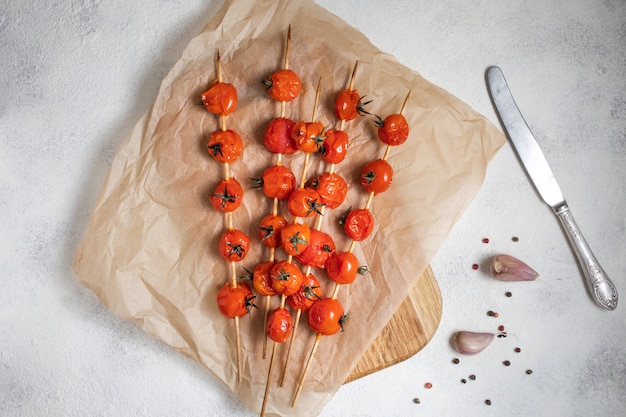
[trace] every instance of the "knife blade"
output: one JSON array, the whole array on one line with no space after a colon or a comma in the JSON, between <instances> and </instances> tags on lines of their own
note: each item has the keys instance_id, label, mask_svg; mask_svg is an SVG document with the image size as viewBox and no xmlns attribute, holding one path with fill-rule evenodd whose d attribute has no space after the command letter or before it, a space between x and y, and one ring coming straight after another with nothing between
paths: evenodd
<instances>
[{"instance_id":1,"label":"knife blade","mask_svg":"<svg viewBox=\"0 0 626 417\"><path fill-rule=\"evenodd\" d=\"M607 310L614 310L617 306L618 296L616 288L597 260L583 236L573 217L570 209L546 159L540 147L517 106L509 89L501 69L495 65L487 69L487 82L492 101L501 122L528 175L542 199L550 206L558 218L567 236L584 276L586 285L590 294L596 303Z\"/></svg>"}]
</instances>

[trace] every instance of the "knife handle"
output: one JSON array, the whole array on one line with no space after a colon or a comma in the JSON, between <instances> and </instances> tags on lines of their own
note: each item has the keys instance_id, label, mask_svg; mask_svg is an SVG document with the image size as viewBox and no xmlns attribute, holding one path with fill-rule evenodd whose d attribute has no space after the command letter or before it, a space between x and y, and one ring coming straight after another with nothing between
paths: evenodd
<instances>
[{"instance_id":1,"label":"knife handle","mask_svg":"<svg viewBox=\"0 0 626 417\"><path fill-rule=\"evenodd\" d=\"M599 264L583 236L572 215L566 202L554 209L562 225L573 248L578 261L582 269L587 287L594 300L602 307L608 310L614 310L617 306L618 296L616 288L612 282Z\"/></svg>"}]
</instances>

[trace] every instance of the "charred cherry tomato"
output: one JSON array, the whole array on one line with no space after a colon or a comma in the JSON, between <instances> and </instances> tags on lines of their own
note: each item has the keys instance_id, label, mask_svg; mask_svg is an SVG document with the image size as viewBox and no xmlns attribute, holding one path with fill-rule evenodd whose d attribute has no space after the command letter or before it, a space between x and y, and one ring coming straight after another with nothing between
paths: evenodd
<instances>
[{"instance_id":1,"label":"charred cherry tomato","mask_svg":"<svg viewBox=\"0 0 626 417\"><path fill-rule=\"evenodd\" d=\"M308 246L300 254L296 255L296 259L303 265L319 268L323 268L326 262L336 250L336 246L331 236L331 235L315 229L310 229L310 241Z\"/></svg>"},{"instance_id":2,"label":"charred cherry tomato","mask_svg":"<svg viewBox=\"0 0 626 417\"><path fill-rule=\"evenodd\" d=\"M265 261L267 262L262 262L256 265L253 271L253 286L256 291L259 295L266 296L272 296L276 294L271 285L270 273L272 268L276 263L271 261Z\"/></svg>"},{"instance_id":3,"label":"charred cherry tomato","mask_svg":"<svg viewBox=\"0 0 626 417\"><path fill-rule=\"evenodd\" d=\"M282 69L276 71L269 76L269 79L264 81L264 83L267 87L267 93L274 101L283 101L288 102L293 100L300 94L302 87L300 78L293 70L287 69Z\"/></svg>"},{"instance_id":4,"label":"charred cherry tomato","mask_svg":"<svg viewBox=\"0 0 626 417\"><path fill-rule=\"evenodd\" d=\"M408 122L402 114L391 114L382 120L378 118L377 126L379 127L378 134L379 139L384 143L391 146L396 146L402 144L407 140L409 133L409 129Z\"/></svg>"},{"instance_id":5,"label":"charred cherry tomato","mask_svg":"<svg viewBox=\"0 0 626 417\"><path fill-rule=\"evenodd\" d=\"M268 337L272 340L279 343L283 343L288 339L292 332L293 324L291 316L287 309L282 307L278 307L269 314L266 324L266 329Z\"/></svg>"},{"instance_id":6,"label":"charred cherry tomato","mask_svg":"<svg viewBox=\"0 0 626 417\"><path fill-rule=\"evenodd\" d=\"M288 204L288 211L295 217L299 217L304 218L311 217L316 214L321 214L321 208L325 205L321 202L321 198L317 192L317 191L311 188L299 188L294 190L289 197Z\"/></svg>"},{"instance_id":7,"label":"charred cherry tomato","mask_svg":"<svg viewBox=\"0 0 626 417\"><path fill-rule=\"evenodd\" d=\"M341 304L338 300L331 298L324 298L314 302L308 311L308 323L310 328L315 332L324 335L333 335L343 330L343 327L347 319L347 315L344 314L344 310Z\"/></svg>"},{"instance_id":8,"label":"charred cherry tomato","mask_svg":"<svg viewBox=\"0 0 626 417\"><path fill-rule=\"evenodd\" d=\"M346 89L339 92L336 98L335 105L335 114L339 120L349 121L354 119L361 114L371 114L365 110L365 105L370 103L370 101L364 103L357 90Z\"/></svg>"},{"instance_id":9,"label":"charred cherry tomato","mask_svg":"<svg viewBox=\"0 0 626 417\"><path fill-rule=\"evenodd\" d=\"M201 95L202 102L206 109L210 112L217 115L228 115L236 109L238 100L236 88L231 84L216 81L210 88Z\"/></svg>"},{"instance_id":10,"label":"charred cherry tomato","mask_svg":"<svg viewBox=\"0 0 626 417\"><path fill-rule=\"evenodd\" d=\"M382 159L378 159L369 162L363 167L360 181L365 190L377 194L381 193L387 190L391 184L393 175L393 169L389 163Z\"/></svg>"},{"instance_id":11,"label":"charred cherry tomato","mask_svg":"<svg viewBox=\"0 0 626 417\"><path fill-rule=\"evenodd\" d=\"M302 122L302 121L295 124L292 130L292 138L295 142L298 149L303 152L308 153L318 152L317 151L324 139L323 136L323 125L319 122Z\"/></svg>"},{"instance_id":12,"label":"charred cherry tomato","mask_svg":"<svg viewBox=\"0 0 626 417\"><path fill-rule=\"evenodd\" d=\"M263 244L270 248L276 248L281 245L280 234L283 227L287 222L281 215L269 214L262 219L260 225L258 232L258 236Z\"/></svg>"},{"instance_id":13,"label":"charred cherry tomato","mask_svg":"<svg viewBox=\"0 0 626 417\"><path fill-rule=\"evenodd\" d=\"M271 119L265 130L263 137L263 141L264 145L270 152L278 154L294 154L297 150L297 146L291 135L295 122L289 119L282 117Z\"/></svg>"},{"instance_id":14,"label":"charred cherry tomato","mask_svg":"<svg viewBox=\"0 0 626 417\"><path fill-rule=\"evenodd\" d=\"M237 262L242 260L247 256L250 245L250 238L243 232L236 229L228 229L221 237L218 244L219 254L226 260L232 262Z\"/></svg>"},{"instance_id":15,"label":"charred cherry tomato","mask_svg":"<svg viewBox=\"0 0 626 417\"><path fill-rule=\"evenodd\" d=\"M276 198L280 200L284 200L288 198L296 187L296 180L295 176L291 170L285 166L281 165L273 165L273 166L266 168L260 180L255 179L257 188L261 187L265 196L272 199Z\"/></svg>"},{"instance_id":16,"label":"charred cherry tomato","mask_svg":"<svg viewBox=\"0 0 626 417\"><path fill-rule=\"evenodd\" d=\"M207 145L208 153L217 161L223 163L229 163L234 161L240 157L243 147L243 143L239 134L233 130L220 130L212 133L209 138Z\"/></svg>"},{"instance_id":17,"label":"charred cherry tomato","mask_svg":"<svg viewBox=\"0 0 626 417\"><path fill-rule=\"evenodd\" d=\"M344 160L348 149L348 136L343 130L328 130L325 134L325 138L322 144L318 149L318 153L323 161L333 164L337 164Z\"/></svg>"},{"instance_id":18,"label":"charred cherry tomato","mask_svg":"<svg viewBox=\"0 0 626 417\"><path fill-rule=\"evenodd\" d=\"M310 243L311 231L306 223L301 223L291 222L281 228L281 245L288 255L296 256L306 249Z\"/></svg>"},{"instance_id":19,"label":"charred cherry tomato","mask_svg":"<svg viewBox=\"0 0 626 417\"><path fill-rule=\"evenodd\" d=\"M215 189L214 193L210 195L210 201L214 208L222 212L231 212L237 209L241 205L243 197L243 190L239 182L234 178L227 179L220 181Z\"/></svg>"},{"instance_id":20,"label":"charred cherry tomato","mask_svg":"<svg viewBox=\"0 0 626 417\"><path fill-rule=\"evenodd\" d=\"M344 225L344 231L350 238L356 241L361 241L366 239L372 232L374 228L374 218L369 209L362 209L357 209L350 211L345 220Z\"/></svg>"},{"instance_id":21,"label":"charred cherry tomato","mask_svg":"<svg viewBox=\"0 0 626 417\"><path fill-rule=\"evenodd\" d=\"M228 284L224 285L219 291L217 295L217 302L220 312L225 316L231 318L244 316L250 312L250 308L254 306L253 301L255 297L247 283L239 283L236 288Z\"/></svg>"},{"instance_id":22,"label":"charred cherry tomato","mask_svg":"<svg viewBox=\"0 0 626 417\"><path fill-rule=\"evenodd\" d=\"M309 274L304 276L300 290L286 299L287 304L293 309L306 311L310 308L314 301L321 299L322 293L322 289L318 280L313 274Z\"/></svg>"},{"instance_id":23,"label":"charred cherry tomato","mask_svg":"<svg viewBox=\"0 0 626 417\"><path fill-rule=\"evenodd\" d=\"M316 176L311 185L318 193L323 204L327 207L333 209L339 207L343 202L347 194L348 188L347 184L341 176L335 173L323 173Z\"/></svg>"},{"instance_id":24,"label":"charred cherry tomato","mask_svg":"<svg viewBox=\"0 0 626 417\"><path fill-rule=\"evenodd\" d=\"M355 255L350 252L335 252L328 260L325 265L326 273L330 279L339 284L350 284L355 280L358 270L358 261Z\"/></svg>"},{"instance_id":25,"label":"charred cherry tomato","mask_svg":"<svg viewBox=\"0 0 626 417\"><path fill-rule=\"evenodd\" d=\"M270 272L271 285L275 292L282 295L289 296L294 294L300 289L303 279L303 275L299 267L294 263L286 261L280 261L273 266Z\"/></svg>"}]
</instances>

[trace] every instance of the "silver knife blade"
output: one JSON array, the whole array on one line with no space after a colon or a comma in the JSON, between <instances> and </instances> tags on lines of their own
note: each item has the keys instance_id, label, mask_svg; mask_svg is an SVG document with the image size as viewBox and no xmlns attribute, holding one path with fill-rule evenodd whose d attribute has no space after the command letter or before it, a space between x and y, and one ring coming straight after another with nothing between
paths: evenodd
<instances>
[{"instance_id":1,"label":"silver knife blade","mask_svg":"<svg viewBox=\"0 0 626 417\"><path fill-rule=\"evenodd\" d=\"M487 82L493 103L500 119L525 169L542 198L553 210L559 219L567 235L583 273L590 295L600 306L608 310L614 310L617 306L618 295L615 287L598 262L584 238L574 219L556 180L542 151L517 106L508 87L502 71L499 67L494 66L487 69Z\"/></svg>"},{"instance_id":2,"label":"silver knife blade","mask_svg":"<svg viewBox=\"0 0 626 417\"><path fill-rule=\"evenodd\" d=\"M562 192L543 153L518 108L510 92L503 74L499 67L489 67L487 75L488 82L494 104L497 109L500 119L506 130L526 170L537 190L545 202L553 208L563 204L565 200Z\"/></svg>"}]
</instances>

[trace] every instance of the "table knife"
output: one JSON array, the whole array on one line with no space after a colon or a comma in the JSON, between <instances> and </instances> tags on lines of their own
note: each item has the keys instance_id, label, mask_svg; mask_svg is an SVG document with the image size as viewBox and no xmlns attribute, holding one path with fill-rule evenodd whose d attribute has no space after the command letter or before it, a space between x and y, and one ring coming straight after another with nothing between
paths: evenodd
<instances>
[{"instance_id":1,"label":"table knife","mask_svg":"<svg viewBox=\"0 0 626 417\"><path fill-rule=\"evenodd\" d=\"M597 260L584 238L574 219L561 190L540 147L519 110L510 92L500 67L494 66L487 69L487 82L490 94L498 116L525 169L538 192L545 202L551 207L558 218L566 234L581 268L590 294L596 303L607 310L614 310L617 306L618 296L616 288Z\"/></svg>"}]
</instances>

